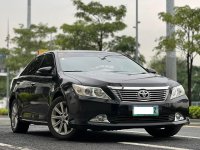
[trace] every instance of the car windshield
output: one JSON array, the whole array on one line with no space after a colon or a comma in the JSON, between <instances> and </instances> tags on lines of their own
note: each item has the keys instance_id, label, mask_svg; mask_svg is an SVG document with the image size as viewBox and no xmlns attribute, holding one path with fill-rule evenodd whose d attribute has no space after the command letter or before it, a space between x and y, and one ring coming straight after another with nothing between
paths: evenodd
<instances>
[{"instance_id":1,"label":"car windshield","mask_svg":"<svg viewBox=\"0 0 200 150\"><path fill-rule=\"evenodd\" d=\"M145 69L144 69L136 63L130 59L122 55L118 54L119 55L115 54L109 53L108 54L104 53L103 54L99 53L68 53L60 52L58 56L62 70L62 71L67 72L84 72L95 71L108 72L112 72L127 73L136 74L147 73Z\"/></svg>"}]
</instances>

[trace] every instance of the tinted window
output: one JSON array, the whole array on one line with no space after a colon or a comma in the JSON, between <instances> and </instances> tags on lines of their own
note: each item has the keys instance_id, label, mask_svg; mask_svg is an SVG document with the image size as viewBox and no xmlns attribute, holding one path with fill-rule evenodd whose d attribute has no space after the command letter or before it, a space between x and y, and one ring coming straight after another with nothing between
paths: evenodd
<instances>
[{"instance_id":1,"label":"tinted window","mask_svg":"<svg viewBox=\"0 0 200 150\"><path fill-rule=\"evenodd\" d=\"M147 73L145 69L144 69L136 63L130 59L124 56L119 54L105 53L88 53L80 54L66 53L66 55L59 55L59 58L62 70L67 72L90 71L102 71L126 73L140 74L141 73Z\"/></svg>"},{"instance_id":2,"label":"tinted window","mask_svg":"<svg viewBox=\"0 0 200 150\"><path fill-rule=\"evenodd\" d=\"M38 69L41 64L44 57L43 54L42 56L36 57L25 69L21 74L21 76L26 75L34 75Z\"/></svg>"},{"instance_id":3,"label":"tinted window","mask_svg":"<svg viewBox=\"0 0 200 150\"><path fill-rule=\"evenodd\" d=\"M41 66L40 67L40 68L45 67L50 67L48 66L54 67L54 58L52 54L46 54L43 61Z\"/></svg>"}]
</instances>

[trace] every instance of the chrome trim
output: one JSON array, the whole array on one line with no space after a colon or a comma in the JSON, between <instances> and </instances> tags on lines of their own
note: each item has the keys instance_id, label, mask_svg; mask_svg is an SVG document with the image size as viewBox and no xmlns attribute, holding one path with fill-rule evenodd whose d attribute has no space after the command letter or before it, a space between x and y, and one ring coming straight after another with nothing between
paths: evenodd
<instances>
[{"instance_id":1,"label":"chrome trim","mask_svg":"<svg viewBox=\"0 0 200 150\"><path fill-rule=\"evenodd\" d=\"M115 90L123 90L121 89L126 90L139 90L143 89L150 90L158 90L167 89L165 90L169 89L169 86L159 87L128 87L114 86L106 86L109 88Z\"/></svg>"},{"instance_id":2,"label":"chrome trim","mask_svg":"<svg viewBox=\"0 0 200 150\"><path fill-rule=\"evenodd\" d=\"M117 90L124 89L120 86L106 86L109 88L115 90Z\"/></svg>"},{"instance_id":3,"label":"chrome trim","mask_svg":"<svg viewBox=\"0 0 200 150\"><path fill-rule=\"evenodd\" d=\"M127 89L111 89L111 90L116 97L122 101L132 101L137 102L135 101L142 102L159 101L165 101L167 99L169 92L169 87L157 87L151 88L149 87L146 89L139 89L144 87L133 87L135 88L131 88L135 90L130 90L130 87L127 91ZM145 99L147 98L139 98L138 96L138 92L142 90L145 90L149 92L149 98ZM149 90L147 89L149 88Z\"/></svg>"},{"instance_id":4,"label":"chrome trim","mask_svg":"<svg viewBox=\"0 0 200 150\"><path fill-rule=\"evenodd\" d=\"M152 103L153 105L155 102L159 104L164 102L166 101L161 101L157 100L153 101L146 100L136 101L127 101L125 100L120 102L125 103L130 103L134 104L137 103L141 103L148 102L148 104Z\"/></svg>"},{"instance_id":5,"label":"chrome trim","mask_svg":"<svg viewBox=\"0 0 200 150\"><path fill-rule=\"evenodd\" d=\"M23 121L31 122L35 123L33 122L38 123L43 123L47 124L49 122L43 121L38 121L26 119L20 119Z\"/></svg>"}]
</instances>

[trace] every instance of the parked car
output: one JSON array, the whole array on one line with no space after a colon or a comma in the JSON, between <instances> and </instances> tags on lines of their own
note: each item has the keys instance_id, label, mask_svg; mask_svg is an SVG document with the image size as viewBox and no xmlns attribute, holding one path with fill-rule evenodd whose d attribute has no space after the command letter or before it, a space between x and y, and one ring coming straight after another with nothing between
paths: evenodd
<instances>
[{"instance_id":1,"label":"parked car","mask_svg":"<svg viewBox=\"0 0 200 150\"><path fill-rule=\"evenodd\" d=\"M50 131L56 138L63 139L68 139L73 137L81 131L92 130L96 130L100 131L107 130L116 130L134 128L143 128L151 135L155 137L169 137L178 133L182 126L189 123L188 114L189 101L182 86L178 83L165 77L159 75L150 69L146 69L127 57L121 54L112 52L86 51L53 51L38 56L31 61L18 77L13 79L11 86L11 95L9 101L9 114L11 121L11 128L14 133L27 133L30 124L39 124L48 125Z\"/></svg>"}]
</instances>

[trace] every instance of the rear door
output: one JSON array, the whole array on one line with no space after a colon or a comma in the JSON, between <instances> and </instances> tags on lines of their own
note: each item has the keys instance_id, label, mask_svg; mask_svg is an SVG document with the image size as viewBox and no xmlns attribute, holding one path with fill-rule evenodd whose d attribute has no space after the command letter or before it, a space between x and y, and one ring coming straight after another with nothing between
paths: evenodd
<instances>
[{"instance_id":1,"label":"rear door","mask_svg":"<svg viewBox=\"0 0 200 150\"><path fill-rule=\"evenodd\" d=\"M33 98L33 94L32 96L31 91L33 86L32 84L32 80L34 77L35 72L36 72L40 65L43 59L43 57L41 56L36 58L24 69L24 70L21 74L18 80L17 97L20 103L21 109L22 111L21 115L23 119L32 119L34 115L34 111L31 106L31 101Z\"/></svg>"}]
</instances>

